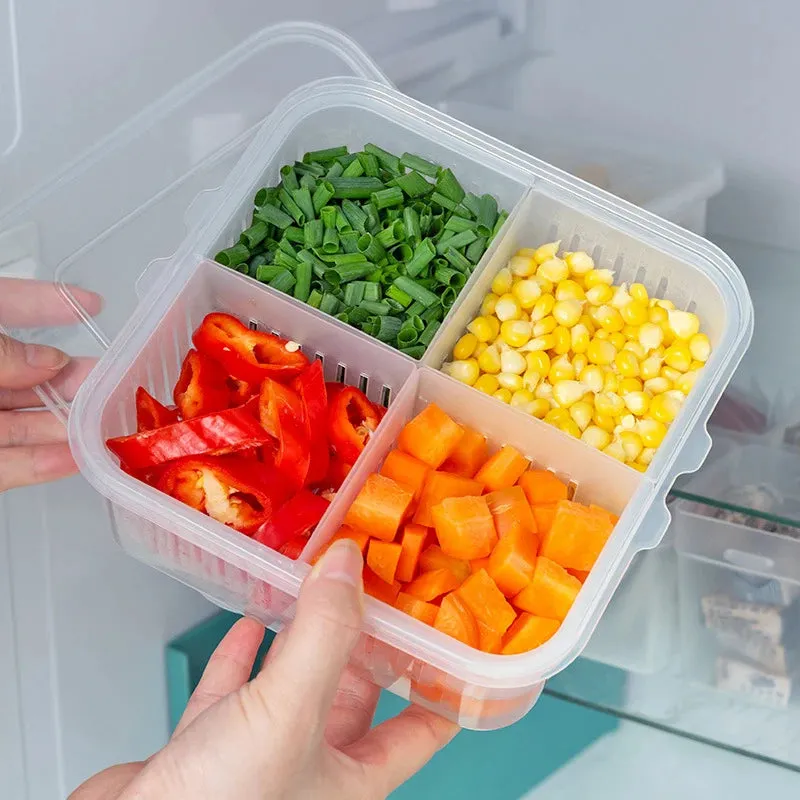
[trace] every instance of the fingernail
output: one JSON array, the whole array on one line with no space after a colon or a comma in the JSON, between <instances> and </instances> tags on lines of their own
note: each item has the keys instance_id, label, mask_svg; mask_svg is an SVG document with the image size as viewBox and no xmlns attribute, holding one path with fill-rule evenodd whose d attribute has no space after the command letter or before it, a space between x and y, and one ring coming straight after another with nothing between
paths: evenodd
<instances>
[{"instance_id":1,"label":"fingernail","mask_svg":"<svg viewBox=\"0 0 800 800\"><path fill-rule=\"evenodd\" d=\"M363 562L361 552L356 543L349 539L342 539L335 542L315 566L310 576L313 581L319 578L347 583L357 587L361 587Z\"/></svg>"},{"instance_id":2,"label":"fingernail","mask_svg":"<svg viewBox=\"0 0 800 800\"><path fill-rule=\"evenodd\" d=\"M26 363L30 366L37 369L60 370L69 362L69 356L57 348L46 346L27 344L24 349Z\"/></svg>"}]
</instances>

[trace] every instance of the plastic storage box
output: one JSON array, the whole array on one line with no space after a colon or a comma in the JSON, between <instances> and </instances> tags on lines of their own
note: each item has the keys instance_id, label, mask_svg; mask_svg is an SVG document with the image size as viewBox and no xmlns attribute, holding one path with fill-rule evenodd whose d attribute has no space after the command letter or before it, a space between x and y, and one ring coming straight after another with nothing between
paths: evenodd
<instances>
[{"instance_id":1,"label":"plastic storage box","mask_svg":"<svg viewBox=\"0 0 800 800\"><path fill-rule=\"evenodd\" d=\"M535 703L545 679L567 666L582 650L635 553L658 544L669 521L663 498L677 474L698 468L711 445L704 423L746 348L752 329L752 310L744 282L733 264L712 245L377 83L355 78L320 80L302 87L279 103L227 179L207 214L190 215L197 220L175 255L148 273L149 289L79 393L69 415L70 441L83 474L112 504L116 536L127 551L200 590L223 607L255 615L275 629L288 621L310 558L341 519L366 472L377 465L406 418L423 401L437 399L457 418L484 431L496 445L511 441L536 462L572 480L580 500L596 502L623 516L558 634L544 646L526 655L504 657L475 652L387 606L369 601L364 634L353 661L376 682L476 729L496 728L514 722ZM105 439L133 429L132 391L141 383L165 400L194 326L209 310L229 311L301 342L309 355L323 355L327 373L364 386L373 399L394 400L381 428L314 535L300 562L290 561L123 474L105 447ZM310 149L345 143L358 147L368 140L398 152L409 150L452 167L466 186L495 194L513 214L476 270L420 365L308 308L205 259L238 235L255 188L277 180L279 166ZM499 268L516 248L556 238L571 249L584 248L622 280L639 280L680 307L697 309L712 340L715 352L647 473L643 476L550 427L459 384L436 371ZM59 267L57 279L74 308L66 282L104 275L103 237ZM318 38L327 51L353 46L343 38L311 26L301 34L304 46ZM341 51L340 60L349 65L364 63L354 54ZM99 342L105 339L98 323L87 321ZM52 405L63 410L62 400L49 392Z\"/></svg>"}]
</instances>

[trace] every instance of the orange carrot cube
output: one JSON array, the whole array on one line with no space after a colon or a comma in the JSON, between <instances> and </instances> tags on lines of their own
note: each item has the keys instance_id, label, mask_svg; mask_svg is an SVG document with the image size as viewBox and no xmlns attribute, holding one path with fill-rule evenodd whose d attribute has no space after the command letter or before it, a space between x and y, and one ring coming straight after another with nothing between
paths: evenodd
<instances>
[{"instance_id":1,"label":"orange carrot cube","mask_svg":"<svg viewBox=\"0 0 800 800\"><path fill-rule=\"evenodd\" d=\"M372 539L369 544L366 561L368 566L376 575L389 584L394 582L398 564L402 549L401 544L383 541L378 539Z\"/></svg>"},{"instance_id":2,"label":"orange carrot cube","mask_svg":"<svg viewBox=\"0 0 800 800\"><path fill-rule=\"evenodd\" d=\"M405 592L418 599L428 602L432 601L441 596L458 588L460 581L449 569L442 568L421 574L405 587Z\"/></svg>"},{"instance_id":3,"label":"orange carrot cube","mask_svg":"<svg viewBox=\"0 0 800 800\"><path fill-rule=\"evenodd\" d=\"M462 599L454 592L443 597L434 625L435 628L474 648L479 646L479 633L477 621Z\"/></svg>"},{"instance_id":4,"label":"orange carrot cube","mask_svg":"<svg viewBox=\"0 0 800 800\"><path fill-rule=\"evenodd\" d=\"M378 474L371 474L366 480L364 485L346 514L345 524L366 532L373 537L392 542L400 526L404 520L413 499L413 492L390 479Z\"/></svg>"},{"instance_id":5,"label":"orange carrot cube","mask_svg":"<svg viewBox=\"0 0 800 800\"><path fill-rule=\"evenodd\" d=\"M369 567L365 567L363 571L363 578L364 592L370 596L380 600L390 605L394 605L401 588L401 584L396 581L389 583L385 581L373 572Z\"/></svg>"},{"instance_id":6,"label":"orange carrot cube","mask_svg":"<svg viewBox=\"0 0 800 800\"><path fill-rule=\"evenodd\" d=\"M395 607L415 618L429 625L433 625L439 611L439 607L433 604L418 599L401 591L398 595L395 603Z\"/></svg>"},{"instance_id":7,"label":"orange carrot cube","mask_svg":"<svg viewBox=\"0 0 800 800\"><path fill-rule=\"evenodd\" d=\"M413 419L406 424L398 438L398 447L434 469L438 468L454 451L464 433L464 428L453 420L435 404L431 403Z\"/></svg>"},{"instance_id":8,"label":"orange carrot cube","mask_svg":"<svg viewBox=\"0 0 800 800\"><path fill-rule=\"evenodd\" d=\"M509 445L505 445L485 462L474 478L483 483L488 490L492 491L513 486L530 465L529 461L515 448Z\"/></svg>"},{"instance_id":9,"label":"orange carrot cube","mask_svg":"<svg viewBox=\"0 0 800 800\"><path fill-rule=\"evenodd\" d=\"M532 505L532 510L537 528L537 533L541 539L550 529L555 515L557 504Z\"/></svg>"},{"instance_id":10,"label":"orange carrot cube","mask_svg":"<svg viewBox=\"0 0 800 800\"><path fill-rule=\"evenodd\" d=\"M441 466L440 470L472 479L488 458L488 444L485 436L470 428L465 428L464 433L454 450Z\"/></svg>"},{"instance_id":11,"label":"orange carrot cube","mask_svg":"<svg viewBox=\"0 0 800 800\"><path fill-rule=\"evenodd\" d=\"M572 606L581 588L580 581L555 562L545 557L538 557L536 561L532 581L510 600L513 606L537 616L560 620L564 619Z\"/></svg>"},{"instance_id":12,"label":"orange carrot cube","mask_svg":"<svg viewBox=\"0 0 800 800\"><path fill-rule=\"evenodd\" d=\"M432 470L429 466L408 454L396 449L388 453L379 473L414 492L414 499L418 500L428 474Z\"/></svg>"},{"instance_id":13,"label":"orange carrot cube","mask_svg":"<svg viewBox=\"0 0 800 800\"><path fill-rule=\"evenodd\" d=\"M312 559L311 563L315 564L332 545L335 541L346 538L355 541L364 556L369 540L369 535L362 531L356 530L343 524L340 528Z\"/></svg>"},{"instance_id":14,"label":"orange carrot cube","mask_svg":"<svg viewBox=\"0 0 800 800\"><path fill-rule=\"evenodd\" d=\"M487 558L474 559L469 562L470 566L470 574L473 574L481 569L484 569L488 571L488 569L490 558L486 557Z\"/></svg>"},{"instance_id":15,"label":"orange carrot cube","mask_svg":"<svg viewBox=\"0 0 800 800\"><path fill-rule=\"evenodd\" d=\"M483 485L474 480L451 474L433 470L428 476L423 488L416 511L413 518L414 523L429 527L433 526L432 508L447 498L463 496L480 496L483 492Z\"/></svg>"},{"instance_id":16,"label":"orange carrot cube","mask_svg":"<svg viewBox=\"0 0 800 800\"><path fill-rule=\"evenodd\" d=\"M420 557L428 537L428 528L410 523L404 527L401 543L402 549L396 572L396 578L404 583L413 580L417 570Z\"/></svg>"},{"instance_id":17,"label":"orange carrot cube","mask_svg":"<svg viewBox=\"0 0 800 800\"><path fill-rule=\"evenodd\" d=\"M566 500L568 496L568 487L558 477L548 470L531 469L523 474L519 479L518 483L522 487L531 506L555 504L562 500Z\"/></svg>"},{"instance_id":18,"label":"orange carrot cube","mask_svg":"<svg viewBox=\"0 0 800 800\"><path fill-rule=\"evenodd\" d=\"M497 633L504 634L516 617L516 613L496 585L486 570L480 570L464 581L458 590L458 594L479 622Z\"/></svg>"},{"instance_id":19,"label":"orange carrot cube","mask_svg":"<svg viewBox=\"0 0 800 800\"><path fill-rule=\"evenodd\" d=\"M520 486L512 486L488 493L485 497L494 520L498 536L502 539L506 533L519 524L532 533L538 532L533 512L523 490Z\"/></svg>"},{"instance_id":20,"label":"orange carrot cube","mask_svg":"<svg viewBox=\"0 0 800 800\"><path fill-rule=\"evenodd\" d=\"M534 649L549 640L557 631L560 626L560 621L534 616L528 613L522 613L519 617L511 626L505 636L503 642L502 653L506 655L520 654Z\"/></svg>"},{"instance_id":21,"label":"orange carrot cube","mask_svg":"<svg viewBox=\"0 0 800 800\"><path fill-rule=\"evenodd\" d=\"M609 514L602 509L595 510L574 502L563 500L558 503L552 524L548 532L543 536L539 554L550 559L563 567L586 571L590 571L614 528Z\"/></svg>"},{"instance_id":22,"label":"orange carrot cube","mask_svg":"<svg viewBox=\"0 0 800 800\"><path fill-rule=\"evenodd\" d=\"M489 556L498 540L492 516L485 498L481 497L452 497L443 500L439 505L433 507L432 512L436 534L442 549L445 553L454 557L468 560Z\"/></svg>"},{"instance_id":23,"label":"orange carrot cube","mask_svg":"<svg viewBox=\"0 0 800 800\"><path fill-rule=\"evenodd\" d=\"M531 581L534 575L538 545L537 536L517 523L497 544L490 555L488 572L503 594L507 597L512 597L524 589Z\"/></svg>"},{"instance_id":24,"label":"orange carrot cube","mask_svg":"<svg viewBox=\"0 0 800 800\"><path fill-rule=\"evenodd\" d=\"M460 582L464 580L471 574L469 562L465 560L456 558L447 554L437 545L431 545L424 550L421 555L419 561L419 568L421 572L429 572L434 570L443 568L448 569L458 578Z\"/></svg>"}]
</instances>

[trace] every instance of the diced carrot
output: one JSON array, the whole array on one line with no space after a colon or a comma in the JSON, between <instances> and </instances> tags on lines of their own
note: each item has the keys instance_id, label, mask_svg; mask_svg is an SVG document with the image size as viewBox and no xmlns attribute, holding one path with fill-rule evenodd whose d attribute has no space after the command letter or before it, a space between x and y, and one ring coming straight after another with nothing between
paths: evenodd
<instances>
[{"instance_id":1,"label":"diced carrot","mask_svg":"<svg viewBox=\"0 0 800 800\"><path fill-rule=\"evenodd\" d=\"M402 582L408 582L414 579L420 557L428 537L428 528L410 523L404 527L401 543L402 550L397 567L396 578Z\"/></svg>"},{"instance_id":2,"label":"diced carrot","mask_svg":"<svg viewBox=\"0 0 800 800\"><path fill-rule=\"evenodd\" d=\"M479 635L479 649L485 652L492 653L499 653L502 647L503 637L503 633L497 631L491 628L484 623L479 621L478 623Z\"/></svg>"},{"instance_id":3,"label":"diced carrot","mask_svg":"<svg viewBox=\"0 0 800 800\"><path fill-rule=\"evenodd\" d=\"M332 545L335 541L346 538L351 539L358 545L363 555L365 554L369 540L369 536L366 532L353 529L343 524L340 528L312 559L311 563L315 564Z\"/></svg>"},{"instance_id":4,"label":"diced carrot","mask_svg":"<svg viewBox=\"0 0 800 800\"><path fill-rule=\"evenodd\" d=\"M368 566L379 577L391 584L395 579L396 572L402 549L399 543L386 542L378 539L372 539L369 544L366 561Z\"/></svg>"},{"instance_id":5,"label":"diced carrot","mask_svg":"<svg viewBox=\"0 0 800 800\"><path fill-rule=\"evenodd\" d=\"M474 478L481 482L491 491L513 486L530 465L529 461L515 448L509 445L505 445L485 462Z\"/></svg>"},{"instance_id":6,"label":"diced carrot","mask_svg":"<svg viewBox=\"0 0 800 800\"><path fill-rule=\"evenodd\" d=\"M565 618L581 588L581 582L556 563L545 557L538 557L536 561L533 577L529 584L510 600L516 608L538 616L561 620Z\"/></svg>"},{"instance_id":7,"label":"diced carrot","mask_svg":"<svg viewBox=\"0 0 800 800\"><path fill-rule=\"evenodd\" d=\"M442 568L421 574L405 587L405 593L424 601L429 602L440 596L458 588L460 581L449 569Z\"/></svg>"},{"instance_id":8,"label":"diced carrot","mask_svg":"<svg viewBox=\"0 0 800 800\"><path fill-rule=\"evenodd\" d=\"M550 529L555 515L557 504L545 504L541 505L532 506L532 510L537 528L537 533L541 539Z\"/></svg>"},{"instance_id":9,"label":"diced carrot","mask_svg":"<svg viewBox=\"0 0 800 800\"><path fill-rule=\"evenodd\" d=\"M532 533L538 532L534 516L523 489L519 486L512 486L489 493L485 497L494 520L498 536L502 539L506 533L518 524Z\"/></svg>"},{"instance_id":10,"label":"diced carrot","mask_svg":"<svg viewBox=\"0 0 800 800\"><path fill-rule=\"evenodd\" d=\"M481 569L484 569L488 571L488 567L490 559L489 557L484 558L474 559L470 561L470 574L473 574Z\"/></svg>"},{"instance_id":11,"label":"diced carrot","mask_svg":"<svg viewBox=\"0 0 800 800\"><path fill-rule=\"evenodd\" d=\"M466 579L470 573L470 566L468 561L456 558L444 553L442 549L437 545L432 545L424 549L419 560L419 567L421 572L428 572L439 569L449 569L458 578L460 582Z\"/></svg>"},{"instance_id":12,"label":"diced carrot","mask_svg":"<svg viewBox=\"0 0 800 800\"><path fill-rule=\"evenodd\" d=\"M568 487L558 477L548 470L541 470L531 469L523 474L519 479L518 483L522 487L531 506L554 504L567 499L568 495Z\"/></svg>"},{"instance_id":13,"label":"diced carrot","mask_svg":"<svg viewBox=\"0 0 800 800\"><path fill-rule=\"evenodd\" d=\"M432 512L436 534L442 549L445 553L454 557L467 560L489 556L497 541L497 535L488 505L484 497L452 497L443 500L439 505L433 507Z\"/></svg>"},{"instance_id":14,"label":"diced carrot","mask_svg":"<svg viewBox=\"0 0 800 800\"><path fill-rule=\"evenodd\" d=\"M590 510L601 513L606 516L610 521L613 527L617 524L620 518L609 511L605 509L600 506L594 504L590 504L589 507Z\"/></svg>"},{"instance_id":15,"label":"diced carrot","mask_svg":"<svg viewBox=\"0 0 800 800\"><path fill-rule=\"evenodd\" d=\"M395 605L397 608L429 625L433 625L439 611L439 607L430 603L421 600L401 591L398 595Z\"/></svg>"},{"instance_id":16,"label":"diced carrot","mask_svg":"<svg viewBox=\"0 0 800 800\"><path fill-rule=\"evenodd\" d=\"M404 520L413 499L413 493L389 478L378 474L370 474L346 515L345 524L366 532L373 537L392 542L400 526Z\"/></svg>"},{"instance_id":17,"label":"diced carrot","mask_svg":"<svg viewBox=\"0 0 800 800\"><path fill-rule=\"evenodd\" d=\"M559 621L535 616L528 613L522 613L510 627L503 640L502 653L506 655L520 654L534 649L544 643L554 635L560 626Z\"/></svg>"},{"instance_id":18,"label":"diced carrot","mask_svg":"<svg viewBox=\"0 0 800 800\"><path fill-rule=\"evenodd\" d=\"M429 527L433 527L433 518L431 509L446 498L464 496L480 496L483 492L483 484L471 479L439 471L434 471L429 474L422 491L418 506L413 518L414 523Z\"/></svg>"},{"instance_id":19,"label":"diced carrot","mask_svg":"<svg viewBox=\"0 0 800 800\"><path fill-rule=\"evenodd\" d=\"M369 567L365 567L363 571L363 584L365 593L390 605L394 605L396 601L402 585L396 581L388 583L373 572Z\"/></svg>"},{"instance_id":20,"label":"diced carrot","mask_svg":"<svg viewBox=\"0 0 800 800\"><path fill-rule=\"evenodd\" d=\"M524 589L533 579L538 547L538 541L536 535L527 530L521 525L517 523L497 544L490 555L488 572L503 594L507 597L512 597Z\"/></svg>"},{"instance_id":21,"label":"diced carrot","mask_svg":"<svg viewBox=\"0 0 800 800\"><path fill-rule=\"evenodd\" d=\"M543 537L539 553L564 567L586 571L591 570L613 529L610 517L604 510L593 510L580 504L566 500L558 503L551 528Z\"/></svg>"},{"instance_id":22,"label":"diced carrot","mask_svg":"<svg viewBox=\"0 0 800 800\"><path fill-rule=\"evenodd\" d=\"M455 449L464 432L464 428L453 420L435 404L431 403L413 419L406 424L398 438L398 447L434 469L438 468L451 454Z\"/></svg>"},{"instance_id":23,"label":"diced carrot","mask_svg":"<svg viewBox=\"0 0 800 800\"><path fill-rule=\"evenodd\" d=\"M493 631L504 634L516 617L516 613L500 591L486 570L480 570L468 578L464 582L458 589L458 593L477 620Z\"/></svg>"},{"instance_id":24,"label":"diced carrot","mask_svg":"<svg viewBox=\"0 0 800 800\"><path fill-rule=\"evenodd\" d=\"M568 568L567 571L568 573L579 580L583 584L589 576L590 572Z\"/></svg>"},{"instance_id":25,"label":"diced carrot","mask_svg":"<svg viewBox=\"0 0 800 800\"><path fill-rule=\"evenodd\" d=\"M476 619L464 602L455 592L443 597L434 625L435 628L476 649L479 645L479 632Z\"/></svg>"},{"instance_id":26,"label":"diced carrot","mask_svg":"<svg viewBox=\"0 0 800 800\"><path fill-rule=\"evenodd\" d=\"M381 468L380 473L414 492L414 499L418 500L428 474L432 470L429 466L408 454L395 449L388 454Z\"/></svg>"},{"instance_id":27,"label":"diced carrot","mask_svg":"<svg viewBox=\"0 0 800 800\"><path fill-rule=\"evenodd\" d=\"M441 466L441 470L468 478L473 478L488 457L488 447L486 437L471 428L465 428L465 432L454 450Z\"/></svg>"}]
</instances>

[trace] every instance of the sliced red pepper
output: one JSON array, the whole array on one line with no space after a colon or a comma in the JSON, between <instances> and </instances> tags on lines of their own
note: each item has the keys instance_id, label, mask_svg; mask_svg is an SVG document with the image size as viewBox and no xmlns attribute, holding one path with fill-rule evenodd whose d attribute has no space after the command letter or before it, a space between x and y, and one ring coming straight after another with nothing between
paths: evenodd
<instances>
[{"instance_id":1,"label":"sliced red pepper","mask_svg":"<svg viewBox=\"0 0 800 800\"><path fill-rule=\"evenodd\" d=\"M234 407L242 405L259 393L259 385L228 376L226 382L229 392L229 406Z\"/></svg>"},{"instance_id":2,"label":"sliced red pepper","mask_svg":"<svg viewBox=\"0 0 800 800\"><path fill-rule=\"evenodd\" d=\"M320 487L337 492L353 467L353 464L347 463L334 453L330 457L328 471L324 479L317 484Z\"/></svg>"},{"instance_id":3,"label":"sliced red pepper","mask_svg":"<svg viewBox=\"0 0 800 800\"><path fill-rule=\"evenodd\" d=\"M233 456L202 456L182 459L171 464L165 469L157 484L160 490L223 523L244 533L252 533L267 521L285 500L289 492L285 483L270 470L252 461Z\"/></svg>"},{"instance_id":4,"label":"sliced red pepper","mask_svg":"<svg viewBox=\"0 0 800 800\"><path fill-rule=\"evenodd\" d=\"M251 330L231 315L220 313L208 314L192 337L197 350L220 363L231 376L256 385L266 378L283 381L291 380L309 364L308 360L300 350L291 348L286 340L268 333Z\"/></svg>"},{"instance_id":5,"label":"sliced red pepper","mask_svg":"<svg viewBox=\"0 0 800 800\"><path fill-rule=\"evenodd\" d=\"M274 436L278 443L278 449L275 456L274 465L287 479L295 489L300 489L305 485L310 465L310 444L303 419L303 406L299 396L294 390L271 379L266 379L262 386L259 402L259 410L261 423L264 429Z\"/></svg>"},{"instance_id":6,"label":"sliced red pepper","mask_svg":"<svg viewBox=\"0 0 800 800\"><path fill-rule=\"evenodd\" d=\"M278 550L294 537L307 535L318 523L326 511L330 504L328 500L303 488L275 512L272 517L255 532L252 538L271 548Z\"/></svg>"},{"instance_id":7,"label":"sliced red pepper","mask_svg":"<svg viewBox=\"0 0 800 800\"><path fill-rule=\"evenodd\" d=\"M310 463L307 479L308 483L314 484L322 480L327 475L329 460L329 449L327 423L328 402L322 362L317 360L300 373L292 384L301 400L306 431L310 444Z\"/></svg>"},{"instance_id":8,"label":"sliced red pepper","mask_svg":"<svg viewBox=\"0 0 800 800\"><path fill-rule=\"evenodd\" d=\"M347 463L353 464L364 449L367 442L376 429L385 412L383 408L372 403L363 392L352 386L343 386L329 403L329 429L330 443L338 455Z\"/></svg>"},{"instance_id":9,"label":"sliced red pepper","mask_svg":"<svg viewBox=\"0 0 800 800\"><path fill-rule=\"evenodd\" d=\"M179 413L177 409L166 407L149 394L145 388L140 386L137 390L135 397L137 428L138 433L152 430L172 424L179 420Z\"/></svg>"},{"instance_id":10,"label":"sliced red pepper","mask_svg":"<svg viewBox=\"0 0 800 800\"><path fill-rule=\"evenodd\" d=\"M254 402L238 408L227 409L180 422L150 431L109 439L106 446L132 471L145 470L186 456L217 455L261 446L269 443L272 437L262 426L254 413Z\"/></svg>"},{"instance_id":11,"label":"sliced red pepper","mask_svg":"<svg viewBox=\"0 0 800 800\"><path fill-rule=\"evenodd\" d=\"M308 536L296 536L289 540L278 549L281 554L293 560L297 560L300 556L305 546L308 542Z\"/></svg>"},{"instance_id":12,"label":"sliced red pepper","mask_svg":"<svg viewBox=\"0 0 800 800\"><path fill-rule=\"evenodd\" d=\"M184 419L189 419L223 409L228 408L230 396L226 381L228 377L220 365L209 357L195 350L190 350L185 357L173 394L174 401Z\"/></svg>"}]
</instances>

